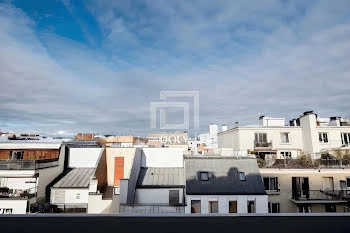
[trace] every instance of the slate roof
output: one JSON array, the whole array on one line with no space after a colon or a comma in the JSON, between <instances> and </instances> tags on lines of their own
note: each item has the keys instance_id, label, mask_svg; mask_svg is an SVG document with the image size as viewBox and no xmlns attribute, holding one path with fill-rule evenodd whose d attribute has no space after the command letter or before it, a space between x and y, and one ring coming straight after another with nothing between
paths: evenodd
<instances>
[{"instance_id":1,"label":"slate roof","mask_svg":"<svg viewBox=\"0 0 350 233\"><path fill-rule=\"evenodd\" d=\"M95 172L95 168L75 168L68 172L66 175L53 185L53 188L87 188L89 185L90 181L93 177Z\"/></svg>"},{"instance_id":2,"label":"slate roof","mask_svg":"<svg viewBox=\"0 0 350 233\"><path fill-rule=\"evenodd\" d=\"M262 195L266 194L260 173L255 159L237 159L230 157L216 157L208 157L186 158L185 161L186 185L186 193L196 195L210 195L214 194L225 195ZM200 172L208 172L209 176L209 181L201 181L200 176ZM246 181L241 181L239 177L239 172L244 172L246 176Z\"/></svg>"},{"instance_id":3,"label":"slate roof","mask_svg":"<svg viewBox=\"0 0 350 233\"><path fill-rule=\"evenodd\" d=\"M141 168L141 169L137 182L137 186L138 188L147 187L151 188L152 187L156 188L157 187L184 187L185 183L184 170L183 168L159 168L150 167L146 168Z\"/></svg>"}]
</instances>

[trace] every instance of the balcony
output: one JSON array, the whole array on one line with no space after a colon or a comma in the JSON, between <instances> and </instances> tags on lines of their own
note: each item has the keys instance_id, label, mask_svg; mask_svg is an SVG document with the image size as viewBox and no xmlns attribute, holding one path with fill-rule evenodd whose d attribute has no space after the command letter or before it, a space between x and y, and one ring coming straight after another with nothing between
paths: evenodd
<instances>
[{"instance_id":1,"label":"balcony","mask_svg":"<svg viewBox=\"0 0 350 233\"><path fill-rule=\"evenodd\" d=\"M348 195L346 190L305 190L301 191L293 191L293 196L291 200L295 203L338 203L347 202L346 199Z\"/></svg>"},{"instance_id":2,"label":"balcony","mask_svg":"<svg viewBox=\"0 0 350 233\"><path fill-rule=\"evenodd\" d=\"M0 187L0 198L7 198L24 199L29 199L35 197L36 197L36 188L32 188L23 190L13 190L6 187Z\"/></svg>"},{"instance_id":3,"label":"balcony","mask_svg":"<svg viewBox=\"0 0 350 233\"><path fill-rule=\"evenodd\" d=\"M254 148L257 149L272 149L272 141L268 142L262 142L254 141Z\"/></svg>"},{"instance_id":4,"label":"balcony","mask_svg":"<svg viewBox=\"0 0 350 233\"><path fill-rule=\"evenodd\" d=\"M34 160L0 160L0 170L33 170L40 169L57 166L59 165L58 158L56 159Z\"/></svg>"}]
</instances>

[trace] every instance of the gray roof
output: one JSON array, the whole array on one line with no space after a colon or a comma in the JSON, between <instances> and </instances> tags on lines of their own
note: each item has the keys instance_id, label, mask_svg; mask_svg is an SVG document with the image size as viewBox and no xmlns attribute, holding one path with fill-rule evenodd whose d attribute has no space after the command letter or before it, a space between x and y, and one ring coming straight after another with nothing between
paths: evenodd
<instances>
[{"instance_id":1,"label":"gray roof","mask_svg":"<svg viewBox=\"0 0 350 233\"><path fill-rule=\"evenodd\" d=\"M95 168L75 168L70 171L62 178L59 181L53 185L53 188L87 188L89 185L90 181L93 177L95 172Z\"/></svg>"},{"instance_id":2,"label":"gray roof","mask_svg":"<svg viewBox=\"0 0 350 233\"><path fill-rule=\"evenodd\" d=\"M186 183L186 193L197 195L206 194L211 195L211 194L234 195L260 195L266 194L260 173L255 159L237 159L230 157L208 157L200 158L186 158L185 161ZM208 172L209 176L209 181L201 181L200 176L200 172ZM241 181L239 177L239 172L244 172L246 176L246 181Z\"/></svg>"},{"instance_id":3,"label":"gray roof","mask_svg":"<svg viewBox=\"0 0 350 233\"><path fill-rule=\"evenodd\" d=\"M147 168L141 168L141 169L137 182L137 187L141 188L144 187L184 187L185 183L184 173L184 169L182 168L159 168L149 167Z\"/></svg>"}]
</instances>

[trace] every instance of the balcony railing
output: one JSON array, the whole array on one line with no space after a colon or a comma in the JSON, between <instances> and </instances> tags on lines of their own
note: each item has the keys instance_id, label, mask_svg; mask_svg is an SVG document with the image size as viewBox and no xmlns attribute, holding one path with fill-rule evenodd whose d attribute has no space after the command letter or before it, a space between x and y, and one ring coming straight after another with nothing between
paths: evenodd
<instances>
[{"instance_id":1,"label":"balcony railing","mask_svg":"<svg viewBox=\"0 0 350 233\"><path fill-rule=\"evenodd\" d=\"M268 148L272 148L272 141L268 142L260 142L256 141L254 142L255 148L266 148L264 149Z\"/></svg>"},{"instance_id":2,"label":"balcony railing","mask_svg":"<svg viewBox=\"0 0 350 233\"><path fill-rule=\"evenodd\" d=\"M36 188L34 187L29 189L21 190L13 190L6 187L0 187L0 198L16 198L16 199L20 198L27 199L31 198L36 197Z\"/></svg>"},{"instance_id":3,"label":"balcony railing","mask_svg":"<svg viewBox=\"0 0 350 233\"><path fill-rule=\"evenodd\" d=\"M347 191L343 190L305 190L301 191L298 191L294 193L292 198L293 200L302 201L318 201L316 200L324 201L331 200L338 201L345 200L345 197L342 192Z\"/></svg>"},{"instance_id":4,"label":"balcony railing","mask_svg":"<svg viewBox=\"0 0 350 233\"><path fill-rule=\"evenodd\" d=\"M44 160L0 160L0 170L33 170L51 167L58 166L58 159L46 159Z\"/></svg>"}]
</instances>

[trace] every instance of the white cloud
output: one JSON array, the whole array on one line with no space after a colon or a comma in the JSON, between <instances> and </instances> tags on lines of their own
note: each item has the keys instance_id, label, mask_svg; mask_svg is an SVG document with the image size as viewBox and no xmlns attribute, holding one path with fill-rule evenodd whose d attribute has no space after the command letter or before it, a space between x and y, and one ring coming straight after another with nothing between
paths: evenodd
<instances>
[{"instance_id":1,"label":"white cloud","mask_svg":"<svg viewBox=\"0 0 350 233\"><path fill-rule=\"evenodd\" d=\"M6 4L0 5L0 78L0 123L8 128L19 130L24 128L45 132L59 132L66 128L68 132L133 133L146 133L149 128L149 102L158 100L160 90L200 90L202 132L206 129L206 125L214 121L231 125L236 121L252 124L256 122L257 114L262 113L293 118L305 110L315 110L323 116L339 115L349 117L350 89L348 84L350 75L350 21L345 15L348 3L339 1L328 7L322 0L309 3L290 1L242 1L213 3L212 1L191 2L187 1L152 1L144 1L142 9L127 1L103 1L89 2L90 10L98 21L103 32L103 46L99 50L51 33L38 32L34 29L35 25L22 11Z\"/></svg>"}]
</instances>

